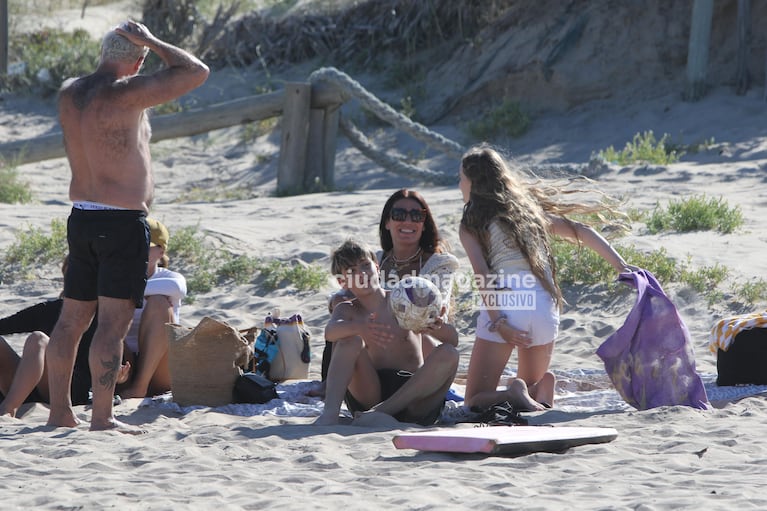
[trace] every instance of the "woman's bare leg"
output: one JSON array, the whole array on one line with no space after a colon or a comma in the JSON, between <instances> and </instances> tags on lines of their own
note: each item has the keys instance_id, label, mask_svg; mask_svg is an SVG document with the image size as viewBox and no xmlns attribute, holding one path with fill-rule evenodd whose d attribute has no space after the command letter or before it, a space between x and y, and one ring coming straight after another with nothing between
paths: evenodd
<instances>
[{"instance_id":1,"label":"woman's bare leg","mask_svg":"<svg viewBox=\"0 0 767 511\"><path fill-rule=\"evenodd\" d=\"M465 403L472 408L487 408L495 404L508 400L509 396L506 390L497 391L500 378L514 348L512 344L491 342L481 338L477 338L474 343L468 368Z\"/></svg>"},{"instance_id":2,"label":"woman's bare leg","mask_svg":"<svg viewBox=\"0 0 767 511\"><path fill-rule=\"evenodd\" d=\"M24 402L32 391L37 388L44 399L48 400L48 382L42 380L45 373L45 355L49 340L48 336L41 332L32 332L27 338L10 386L4 400L0 405L0 415L8 415L15 417L17 410Z\"/></svg>"}]
</instances>

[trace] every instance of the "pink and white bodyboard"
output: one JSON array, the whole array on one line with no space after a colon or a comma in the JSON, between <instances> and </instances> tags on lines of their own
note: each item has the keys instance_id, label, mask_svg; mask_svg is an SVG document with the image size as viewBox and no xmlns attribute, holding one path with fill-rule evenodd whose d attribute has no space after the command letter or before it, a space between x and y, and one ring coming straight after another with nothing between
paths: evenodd
<instances>
[{"instance_id":1,"label":"pink and white bodyboard","mask_svg":"<svg viewBox=\"0 0 767 511\"><path fill-rule=\"evenodd\" d=\"M617 436L617 431L612 428L588 427L514 426L491 426L485 427L439 429L429 431L399 434L392 440L397 449L414 449L423 451L500 454L519 454L535 452L560 452L572 447L588 444L605 443L614 440Z\"/></svg>"}]
</instances>

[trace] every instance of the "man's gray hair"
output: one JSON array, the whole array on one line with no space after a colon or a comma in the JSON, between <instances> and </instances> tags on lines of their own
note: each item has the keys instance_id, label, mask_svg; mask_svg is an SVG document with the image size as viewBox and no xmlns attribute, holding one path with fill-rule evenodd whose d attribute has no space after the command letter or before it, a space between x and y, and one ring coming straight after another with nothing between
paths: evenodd
<instances>
[{"instance_id":1,"label":"man's gray hair","mask_svg":"<svg viewBox=\"0 0 767 511\"><path fill-rule=\"evenodd\" d=\"M106 61L134 62L140 58L146 56L148 52L148 48L136 45L126 38L112 30L104 36L102 43L102 59Z\"/></svg>"}]
</instances>

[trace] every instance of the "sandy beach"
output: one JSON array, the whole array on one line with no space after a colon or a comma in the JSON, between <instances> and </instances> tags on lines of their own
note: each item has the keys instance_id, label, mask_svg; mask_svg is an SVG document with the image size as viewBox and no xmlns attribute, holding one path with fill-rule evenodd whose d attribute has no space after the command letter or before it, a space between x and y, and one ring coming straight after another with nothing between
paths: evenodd
<instances>
[{"instance_id":1,"label":"sandy beach","mask_svg":"<svg viewBox=\"0 0 767 511\"><path fill-rule=\"evenodd\" d=\"M696 268L721 264L730 270L721 300L713 303L686 285L674 283L664 286L690 331L697 367L713 404L708 411L673 405L639 412L623 402L608 381L596 350L622 324L636 297L628 287L582 286L568 290L552 367L559 378L554 410L525 414L532 425L611 427L619 432L611 443L576 447L562 453L537 453L514 457L428 453L395 449L391 439L399 432L419 429L405 424L399 429L310 425L323 408L321 400L303 395L309 383L292 381L279 385L280 399L263 406L180 407L168 398L126 400L115 408L117 418L148 430L140 436L88 431L89 407L75 407L84 424L75 429L47 427L47 405L25 405L19 418L0 417L0 491L4 509L408 509L635 509L764 509L766 387L716 388L716 357L707 349L711 325L725 316L765 309L766 303L737 304L732 292L738 285L767 278L767 226L767 134L763 126L767 109L761 85L739 97L728 87L715 87L698 103L683 102L677 91L640 99L607 99L537 116L528 133L503 145L519 165L541 169L585 166L592 154L611 145L620 148L635 134L649 130L695 142L714 139L710 147L667 166L608 166L591 176L600 190L623 200L622 210L648 211L671 200L705 194L741 208L745 225L729 235L713 231L649 234L644 223L638 221L620 242L648 252L663 247L669 255ZM472 270L456 234L463 203L457 186L438 186L392 173L367 159L340 136L336 160L336 191L296 196L275 196L280 137L279 123L275 130L243 143L243 126L152 144L157 196L151 214L165 223L171 232L194 225L211 245L238 254L296 264L315 264L329 270L329 252L351 235L376 247L380 211L389 194L405 186L424 194L465 275ZM330 279L320 292L298 290L289 284L270 291L258 282L220 285L181 307L181 323L191 328L208 315L240 328L260 326L267 312L301 313L312 335L310 380L319 379L324 327L328 319L326 298L337 286ZM32 227L48 231L53 218L65 221L71 207L68 197L69 171L65 158L18 166L18 174L34 194L29 204L0 204L0 255L15 241L18 232ZM0 103L0 141L23 140L58 129L54 100L6 95ZM0 318L58 294L62 282L56 264L29 267L30 278L0 283ZM192 94L201 105L243 95L259 70L215 70L206 84ZM455 390L461 393L475 332L477 311L459 305L456 320L461 358ZM400 155L422 154L422 144L391 128L377 127L366 132L376 144ZM428 150L417 165L457 176L459 160ZM246 199L188 200L190 190L247 190ZM428 128L466 146L467 140L456 119L448 117ZM354 75L364 86L377 89L373 78ZM10 343L19 351L25 336L9 336ZM517 359L512 356L506 371L514 373Z\"/></svg>"}]
</instances>

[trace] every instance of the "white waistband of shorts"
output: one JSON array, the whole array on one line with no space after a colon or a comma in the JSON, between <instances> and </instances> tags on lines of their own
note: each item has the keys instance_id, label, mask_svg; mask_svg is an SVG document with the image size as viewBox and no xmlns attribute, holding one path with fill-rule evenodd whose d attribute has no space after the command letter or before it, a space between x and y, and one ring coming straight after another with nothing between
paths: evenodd
<instances>
[{"instance_id":1,"label":"white waistband of shorts","mask_svg":"<svg viewBox=\"0 0 767 511\"><path fill-rule=\"evenodd\" d=\"M127 208L118 207L91 201L74 201L72 206L76 209L83 210L124 210Z\"/></svg>"}]
</instances>

